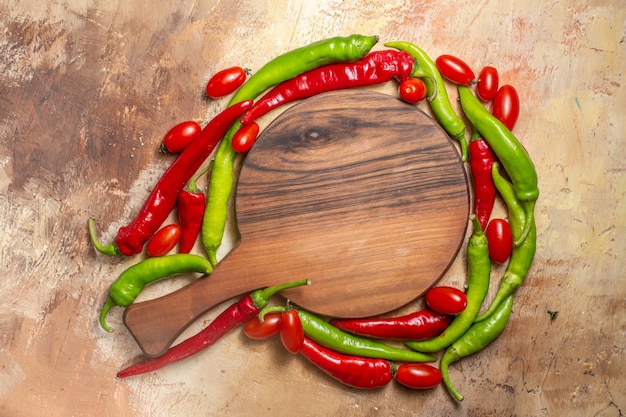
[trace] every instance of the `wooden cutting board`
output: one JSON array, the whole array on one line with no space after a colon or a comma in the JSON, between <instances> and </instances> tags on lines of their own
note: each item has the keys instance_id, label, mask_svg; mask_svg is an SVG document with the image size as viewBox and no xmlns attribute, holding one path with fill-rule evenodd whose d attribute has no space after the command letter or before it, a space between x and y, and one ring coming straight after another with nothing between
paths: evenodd
<instances>
[{"instance_id":1,"label":"wooden cutting board","mask_svg":"<svg viewBox=\"0 0 626 417\"><path fill-rule=\"evenodd\" d=\"M469 213L469 194L466 173L452 141L438 124L416 107L384 94L365 90L351 90L324 94L304 101L285 111L265 129L243 163L236 190L236 218L241 237L240 243L217 266L212 274L166 296L130 306L123 315L126 325L146 355L157 356L163 353L183 330L198 317L221 302L266 286L307 278L312 279L312 285L283 292L293 303L316 313L336 317L361 317L382 314L402 306L419 296L442 276L455 258L465 236Z\"/></svg>"}]
</instances>

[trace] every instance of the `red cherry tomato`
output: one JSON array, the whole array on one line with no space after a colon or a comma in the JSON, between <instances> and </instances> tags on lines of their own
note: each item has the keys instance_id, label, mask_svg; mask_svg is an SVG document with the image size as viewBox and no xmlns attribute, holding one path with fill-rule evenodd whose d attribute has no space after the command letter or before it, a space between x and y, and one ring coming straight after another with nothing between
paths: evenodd
<instances>
[{"instance_id":1,"label":"red cherry tomato","mask_svg":"<svg viewBox=\"0 0 626 417\"><path fill-rule=\"evenodd\" d=\"M440 55L435 62L437 68L442 75L450 81L456 84L468 86L474 81L475 75L469 65L462 60L452 55Z\"/></svg>"},{"instance_id":2,"label":"red cherry tomato","mask_svg":"<svg viewBox=\"0 0 626 417\"><path fill-rule=\"evenodd\" d=\"M399 94L401 99L406 102L411 104L415 104L419 102L425 98L427 93L427 89L425 83L421 79L417 78L409 78L399 83Z\"/></svg>"},{"instance_id":3,"label":"red cherry tomato","mask_svg":"<svg viewBox=\"0 0 626 417\"><path fill-rule=\"evenodd\" d=\"M480 99L487 102L493 100L498 90L499 84L499 76L498 72L496 68L492 66L485 66L479 74L476 89L477 94Z\"/></svg>"},{"instance_id":4,"label":"red cherry tomato","mask_svg":"<svg viewBox=\"0 0 626 417\"><path fill-rule=\"evenodd\" d=\"M422 363L407 363L399 366L396 372L395 377L396 381L405 386L414 389L430 389L435 387L441 383L442 377L440 370L430 365Z\"/></svg>"},{"instance_id":5,"label":"red cherry tomato","mask_svg":"<svg viewBox=\"0 0 626 417\"><path fill-rule=\"evenodd\" d=\"M232 145L233 149L237 152L242 153L249 151L255 142L259 133L260 129L259 125L255 122L244 124L237 130L232 139Z\"/></svg>"},{"instance_id":6,"label":"red cherry tomato","mask_svg":"<svg viewBox=\"0 0 626 417\"><path fill-rule=\"evenodd\" d=\"M487 226L485 233L488 243L489 254L492 261L502 264L508 260L511 254L513 246L513 241L509 223L503 219L496 218L491 220Z\"/></svg>"},{"instance_id":7,"label":"red cherry tomato","mask_svg":"<svg viewBox=\"0 0 626 417\"><path fill-rule=\"evenodd\" d=\"M206 88L206 93L209 98L220 98L233 92L243 84L246 79L247 71L241 67L236 66L235 66L221 70L212 76L207 83Z\"/></svg>"},{"instance_id":8,"label":"red cherry tomato","mask_svg":"<svg viewBox=\"0 0 626 417\"><path fill-rule=\"evenodd\" d=\"M512 130L519 116L520 106L519 97L515 88L510 85L505 85L500 87L493 100L492 109L492 114L506 126L510 130Z\"/></svg>"},{"instance_id":9,"label":"red cherry tomato","mask_svg":"<svg viewBox=\"0 0 626 417\"><path fill-rule=\"evenodd\" d=\"M467 307L467 298L464 292L454 287L446 286L437 286L428 290L425 297L427 305L436 312L446 315L455 315L460 313Z\"/></svg>"},{"instance_id":10,"label":"red cherry tomato","mask_svg":"<svg viewBox=\"0 0 626 417\"><path fill-rule=\"evenodd\" d=\"M251 339L259 340L266 339L276 334L280 331L281 323L281 313L272 312L265 315L262 323L257 317L253 318L246 323L244 327L244 334Z\"/></svg>"},{"instance_id":11,"label":"red cherry tomato","mask_svg":"<svg viewBox=\"0 0 626 417\"><path fill-rule=\"evenodd\" d=\"M300 352L304 343L304 333L302 325L296 310L287 310L281 314L280 337L283 345L289 352L295 354Z\"/></svg>"},{"instance_id":12,"label":"red cherry tomato","mask_svg":"<svg viewBox=\"0 0 626 417\"><path fill-rule=\"evenodd\" d=\"M160 149L163 152L177 153L181 151L200 133L201 129L200 125L193 121L186 121L178 124L173 127L167 132L162 141Z\"/></svg>"},{"instance_id":13,"label":"red cherry tomato","mask_svg":"<svg viewBox=\"0 0 626 417\"><path fill-rule=\"evenodd\" d=\"M174 248L179 241L181 236L181 229L179 225L175 224L170 224L165 226L155 233L148 243L147 248L147 254L152 257L162 256L164 255Z\"/></svg>"}]
</instances>

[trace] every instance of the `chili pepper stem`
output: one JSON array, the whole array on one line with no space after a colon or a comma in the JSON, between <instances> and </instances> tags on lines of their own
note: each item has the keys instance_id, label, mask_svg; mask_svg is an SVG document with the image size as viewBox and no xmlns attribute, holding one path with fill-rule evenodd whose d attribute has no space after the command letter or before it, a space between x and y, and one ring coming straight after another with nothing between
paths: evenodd
<instances>
[{"instance_id":1,"label":"chili pepper stem","mask_svg":"<svg viewBox=\"0 0 626 417\"><path fill-rule=\"evenodd\" d=\"M113 243L105 246L99 241L95 227L95 218L91 217L88 220L89 234L93 245L96 250L103 254L110 256L121 256L120 252L116 245Z\"/></svg>"},{"instance_id":2,"label":"chili pepper stem","mask_svg":"<svg viewBox=\"0 0 626 417\"><path fill-rule=\"evenodd\" d=\"M271 306L263 308L263 309L258 315L258 320L261 322L265 321L264 320L265 315L269 314L270 313L281 313L286 311L286 306L276 305L275 306Z\"/></svg>"},{"instance_id":3,"label":"chili pepper stem","mask_svg":"<svg viewBox=\"0 0 626 417\"><path fill-rule=\"evenodd\" d=\"M113 307L117 305L110 295L108 295L105 303L101 311L101 313L99 318L99 322L101 326L105 331L109 332L113 332L113 330L106 322L106 317L108 313L109 310Z\"/></svg>"},{"instance_id":4,"label":"chili pepper stem","mask_svg":"<svg viewBox=\"0 0 626 417\"><path fill-rule=\"evenodd\" d=\"M212 159L207 166L202 169L191 178L187 184L185 188L186 191L197 193L201 191L197 185L197 182L199 178L205 174L206 174L211 170L213 163L214 160Z\"/></svg>"},{"instance_id":5,"label":"chili pepper stem","mask_svg":"<svg viewBox=\"0 0 626 417\"><path fill-rule=\"evenodd\" d=\"M283 284L267 287L263 289L252 292L250 295L254 302L255 306L260 307L265 306L270 298L279 292L287 289L305 285L311 285L311 279L304 279Z\"/></svg>"}]
</instances>

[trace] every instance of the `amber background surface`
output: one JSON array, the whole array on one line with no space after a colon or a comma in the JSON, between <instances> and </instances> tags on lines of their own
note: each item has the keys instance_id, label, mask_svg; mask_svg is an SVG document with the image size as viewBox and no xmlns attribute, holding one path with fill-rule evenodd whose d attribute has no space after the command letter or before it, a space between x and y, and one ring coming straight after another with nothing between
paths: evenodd
<instances>
[{"instance_id":1,"label":"amber background surface","mask_svg":"<svg viewBox=\"0 0 626 417\"><path fill-rule=\"evenodd\" d=\"M626 5L625 1L548 2L536 0L434 1L378 0L210 1L2 1L0 7L0 254L2 293L0 304L0 416L199 416L203 415L342 416L622 416L626 410L625 299L626 165L625 129ZM112 310L110 321L118 330L110 335L99 328L96 318L110 282L137 259L112 259L93 252L85 223L90 214L97 217L103 240L112 239L118 227L132 218L170 159L156 152L163 134L175 123L189 119L206 121L223 107L226 100L208 101L200 95L206 79L217 70L236 64L256 69L276 55L323 38L354 33L377 34L384 41L405 40L416 43L434 57L445 52L461 56L475 68L491 63L500 69L502 82L514 85L521 95L521 115L515 130L536 163L542 192L537 206L538 252L531 273L518 293L510 323L500 338L485 350L452 366L451 377L466 399L457 404L442 387L419 393L394 384L373 392L346 388L317 371L300 357L284 353L279 341L252 342L236 331L200 355L158 372L127 380L116 380L116 371L140 358L140 351L121 323L121 309ZM462 287L466 272L463 250L441 282ZM142 299L164 294L185 281L177 280L148 288ZM214 310L188 330L191 335L226 306ZM399 313L423 306L419 299ZM499 266L492 274L495 283L504 270ZM559 311L553 321L547 311Z\"/></svg>"}]
</instances>

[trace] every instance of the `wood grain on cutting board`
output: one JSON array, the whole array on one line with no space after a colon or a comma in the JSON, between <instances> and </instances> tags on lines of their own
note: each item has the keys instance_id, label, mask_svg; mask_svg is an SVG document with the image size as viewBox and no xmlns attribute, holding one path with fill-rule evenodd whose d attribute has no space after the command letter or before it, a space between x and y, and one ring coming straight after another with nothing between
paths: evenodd
<instances>
[{"instance_id":1,"label":"wood grain on cutting board","mask_svg":"<svg viewBox=\"0 0 626 417\"><path fill-rule=\"evenodd\" d=\"M625 197L624 124L620 111L626 105L624 25L626 10L621 0L577 4L514 0L481 2L330 1L226 2L62 2L24 0L0 3L0 223L0 255L4 293L0 305L0 415L17 416L117 415L121 416L268 415L421 415L618 416L624 413L624 270ZM537 205L538 249L535 264L518 294L510 324L500 338L486 350L453 366L450 376L467 399L456 405L442 387L418 393L393 384L372 393L343 388L297 356L285 355L279 341L253 342L236 331L202 354L157 373L123 381L114 379L115 371L141 358L139 349L123 327L120 308L109 315L117 331L108 335L97 326L97 315L109 284L136 259L111 259L95 253L88 242L86 218L96 216L104 240L112 239L118 227L132 218L171 158L157 153L160 140L169 127L183 120L205 121L220 110L227 101L206 101L200 94L209 74L237 63L255 69L281 52L330 36L359 33L380 35L381 41L408 39L434 56L449 52L465 58L475 69L490 63L501 69L501 81L517 87L523 107L515 131L536 162L542 193ZM466 272L464 248L441 283L463 287ZM188 282L182 278L147 288L141 300L164 294ZM221 305L187 330L190 336L226 307ZM504 268L493 270L493 291ZM419 300L397 314L423 307ZM394 84L376 90L395 95ZM553 321L547 311L559 311ZM500 204L495 215L505 215Z\"/></svg>"}]
</instances>

